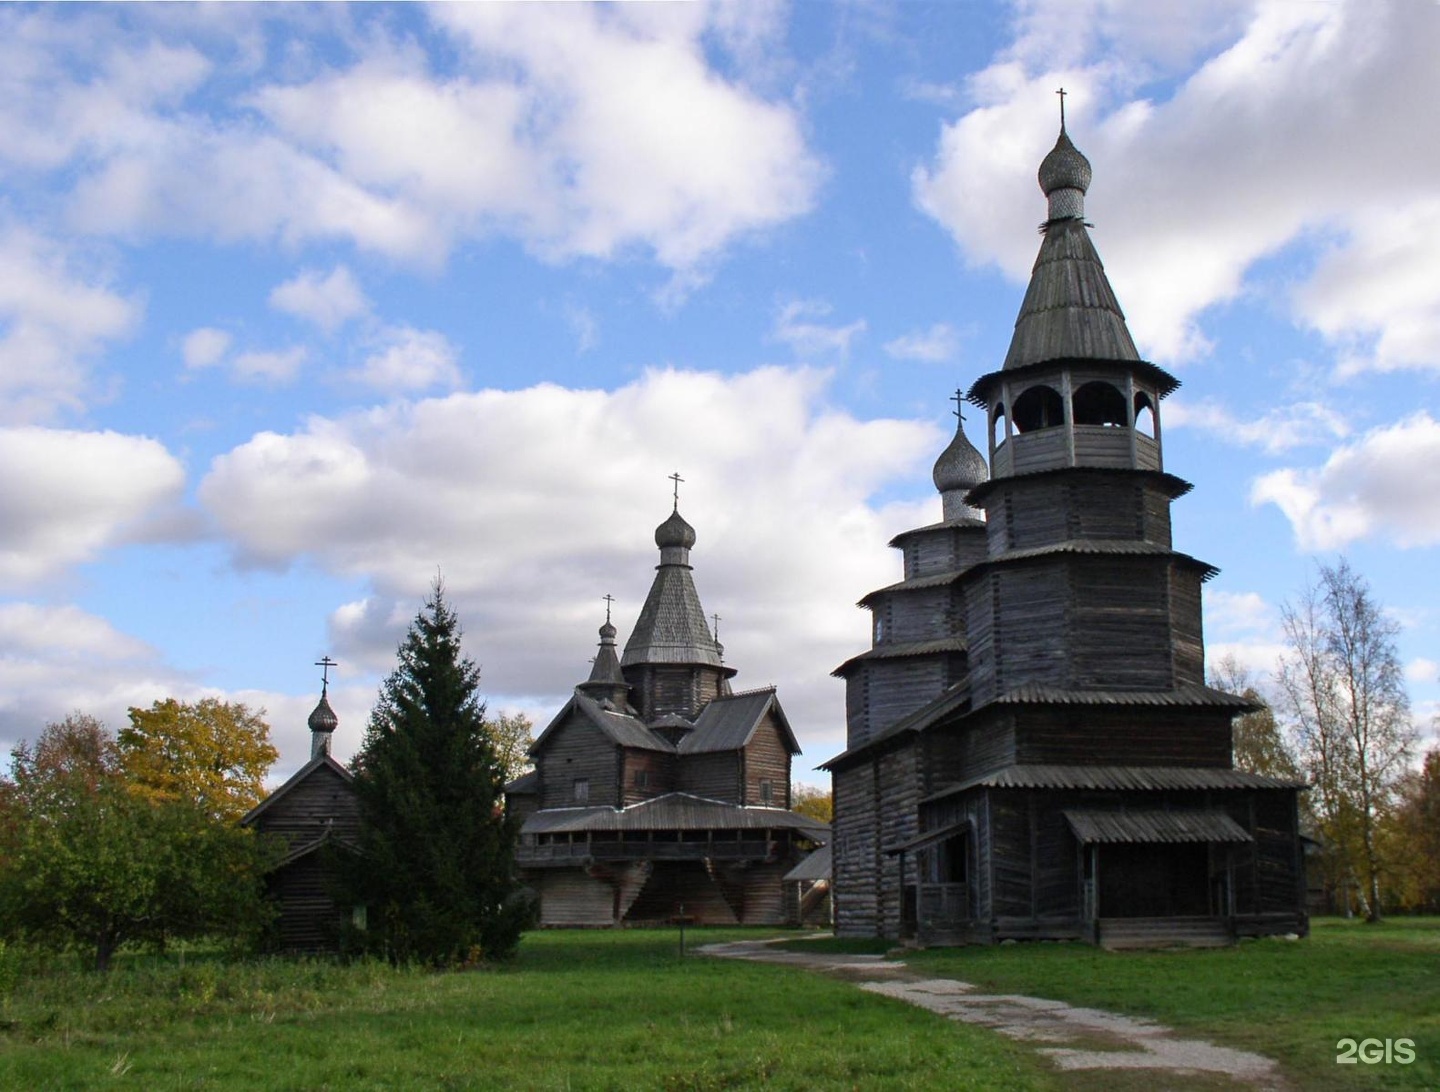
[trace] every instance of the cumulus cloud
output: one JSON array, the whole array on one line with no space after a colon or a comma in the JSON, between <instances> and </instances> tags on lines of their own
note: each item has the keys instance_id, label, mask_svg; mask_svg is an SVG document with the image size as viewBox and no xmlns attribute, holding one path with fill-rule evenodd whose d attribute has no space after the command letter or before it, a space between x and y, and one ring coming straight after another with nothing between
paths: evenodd
<instances>
[{"instance_id":1,"label":"cumulus cloud","mask_svg":"<svg viewBox=\"0 0 1440 1092\"><path fill-rule=\"evenodd\" d=\"M0 421L23 423L49 420L59 411L82 409L89 386L91 362L107 345L132 332L142 312L138 302L115 293L100 275L64 246L27 229L0 225Z\"/></svg>"},{"instance_id":2,"label":"cumulus cloud","mask_svg":"<svg viewBox=\"0 0 1440 1092\"><path fill-rule=\"evenodd\" d=\"M1321 467L1285 468L1260 476L1251 487L1250 502L1255 505L1273 503L1289 518L1298 547L1305 550L1338 549L1365 536L1382 536L1402 548L1440 544L1440 425L1424 410L1394 424L1378 428L1335 450Z\"/></svg>"},{"instance_id":3,"label":"cumulus cloud","mask_svg":"<svg viewBox=\"0 0 1440 1092\"><path fill-rule=\"evenodd\" d=\"M214 367L220 363L229 349L233 339L229 333L221 329L213 327L202 327L194 330L185 337L182 344L182 356L187 369L196 370Z\"/></svg>"},{"instance_id":4,"label":"cumulus cloud","mask_svg":"<svg viewBox=\"0 0 1440 1092\"><path fill-rule=\"evenodd\" d=\"M94 558L105 548L145 534L147 522L163 517L178 502L186 477L182 466L158 441L108 432L79 432L26 427L0 430L0 586L13 586L55 575L67 567Z\"/></svg>"},{"instance_id":5,"label":"cumulus cloud","mask_svg":"<svg viewBox=\"0 0 1440 1092\"><path fill-rule=\"evenodd\" d=\"M794 300L780 306L772 334L773 338L789 346L798 358L809 360L848 356L852 342L866 330L867 324L862 318L840 326L822 322L833 310L829 303L819 300Z\"/></svg>"},{"instance_id":6,"label":"cumulus cloud","mask_svg":"<svg viewBox=\"0 0 1440 1092\"><path fill-rule=\"evenodd\" d=\"M1257 448L1269 454L1279 454L1299 447L1327 445L1350 434L1350 428L1342 415L1321 403L1306 401L1279 406L1257 417L1246 419L1239 418L1228 408L1212 400L1202 400L1194 403L1181 399L1167 400L1164 419L1166 428L1196 428L1215 435L1231 444Z\"/></svg>"},{"instance_id":7,"label":"cumulus cloud","mask_svg":"<svg viewBox=\"0 0 1440 1092\"><path fill-rule=\"evenodd\" d=\"M1298 316L1346 349L1350 366L1412 366L1434 359L1440 320L1433 301L1385 288L1401 275L1435 282L1440 266L1423 226L1437 215L1432 182L1440 168L1440 145L1413 139L1427 109L1412 91L1431 68L1440 15L1435 5L1348 2L1320 5L1173 5L1177 19L1156 18L1153 3L1130 0L1094 5L1084 18L1061 0L1044 0L1023 7L1014 44L966 85L973 107L944 129L932 160L913 171L914 200L947 228L971 263L996 265L1017 281L1026 277L1035 252L1025 228L1044 216L1033 173L1055 137L1053 90L1069 88L1069 130L1096 170L1085 210L1141 349L1155 359L1184 361L1210 350L1202 312L1243 292L1260 258L1328 236L1334 243L1312 277L1293 286Z\"/></svg>"},{"instance_id":8,"label":"cumulus cloud","mask_svg":"<svg viewBox=\"0 0 1440 1092\"><path fill-rule=\"evenodd\" d=\"M936 323L927 330L911 332L885 343L884 350L891 358L929 363L944 363L953 360L958 350L959 338L955 329L946 323Z\"/></svg>"},{"instance_id":9,"label":"cumulus cloud","mask_svg":"<svg viewBox=\"0 0 1440 1092\"><path fill-rule=\"evenodd\" d=\"M735 240L802 215L811 207L822 173L793 104L761 93L745 81L784 41L779 20L736 18L721 5L672 12L578 6L442 6L415 13L445 61L433 63L412 37L391 38L377 21L305 57L236 56L233 40L198 34L183 15L152 17L141 34L108 13L13 12L4 21L7 101L24 103L0 122L0 160L64 179L69 219L80 229L110 235L195 235L227 241L344 241L409 262L436 265L459 239L505 234L553 261L642 253L691 284ZM241 99L221 79L237 62L259 73ZM289 302L322 322L344 321L312 294ZM711 64L716 51L736 63Z\"/></svg>"},{"instance_id":10,"label":"cumulus cloud","mask_svg":"<svg viewBox=\"0 0 1440 1092\"><path fill-rule=\"evenodd\" d=\"M327 333L332 333L347 322L367 313L371 305L353 275L345 265L338 265L324 276L318 270L304 270L294 278L275 287L269 295L269 304L276 309L312 323Z\"/></svg>"},{"instance_id":11,"label":"cumulus cloud","mask_svg":"<svg viewBox=\"0 0 1440 1092\"><path fill-rule=\"evenodd\" d=\"M888 420L864 422L826 407L823 372L766 368L739 376L655 370L616 392L566 390L547 384L512 392L490 390L380 408L335 419L315 417L293 434L264 433L214 461L198 494L244 563L282 567L307 558L334 572L370 579L374 595L341 608L330 621L338 657L387 671L398 636L439 568L468 628L470 653L481 663L490 693L559 697L586 674L607 592L617 597L617 622L627 626L639 611L656 563L651 531L669 512L671 470L685 476L679 507L697 528L696 577L706 609L721 614L727 654L748 686L787 681L786 703L818 752L843 738L843 689L827 672L869 642L865 617L850 605L868 590L895 580L899 564L882 545L897 531L938 517L938 499L881 507L871 497L896 482L927 483L925 470L946 439L929 424Z\"/></svg>"},{"instance_id":12,"label":"cumulus cloud","mask_svg":"<svg viewBox=\"0 0 1440 1092\"><path fill-rule=\"evenodd\" d=\"M350 378L385 393L404 393L421 391L438 386L452 388L460 385L458 351L440 332L419 330L406 326L384 328L375 339L377 346L358 369L350 373Z\"/></svg>"}]
</instances>

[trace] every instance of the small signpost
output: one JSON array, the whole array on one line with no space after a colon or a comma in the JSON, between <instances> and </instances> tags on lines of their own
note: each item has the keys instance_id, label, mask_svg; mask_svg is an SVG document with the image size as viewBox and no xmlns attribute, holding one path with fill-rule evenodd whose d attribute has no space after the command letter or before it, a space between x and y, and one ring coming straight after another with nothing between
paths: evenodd
<instances>
[{"instance_id":1,"label":"small signpost","mask_svg":"<svg viewBox=\"0 0 1440 1092\"><path fill-rule=\"evenodd\" d=\"M679 926L679 956L684 959L685 953L685 927L687 923L693 923L694 917L685 914L684 902L678 904L678 911L671 920Z\"/></svg>"}]
</instances>

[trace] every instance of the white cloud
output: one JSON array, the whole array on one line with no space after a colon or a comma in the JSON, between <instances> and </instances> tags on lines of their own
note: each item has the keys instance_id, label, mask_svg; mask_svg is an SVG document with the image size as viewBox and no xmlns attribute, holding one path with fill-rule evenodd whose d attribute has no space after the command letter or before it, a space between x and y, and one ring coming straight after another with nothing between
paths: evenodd
<instances>
[{"instance_id":1,"label":"white cloud","mask_svg":"<svg viewBox=\"0 0 1440 1092\"><path fill-rule=\"evenodd\" d=\"M1282 453L1298 447L1325 445L1349 435L1350 429L1343 416L1325 405L1314 402L1298 402L1280 406L1250 420L1239 419L1227 407L1208 399L1194 403L1176 398L1166 402L1164 424L1167 429L1191 427L1216 435L1229 443L1258 448L1269 454Z\"/></svg>"},{"instance_id":2,"label":"white cloud","mask_svg":"<svg viewBox=\"0 0 1440 1092\"><path fill-rule=\"evenodd\" d=\"M866 330L867 325L863 318L844 325L830 325L820 321L832 312L832 306L821 300L793 300L779 307L772 336L790 347L797 357L804 360L847 356L850 350L851 342Z\"/></svg>"},{"instance_id":3,"label":"white cloud","mask_svg":"<svg viewBox=\"0 0 1440 1092\"><path fill-rule=\"evenodd\" d=\"M936 323L927 330L910 332L884 344L884 351L893 358L931 363L944 363L954 360L959 346L958 332L947 323Z\"/></svg>"},{"instance_id":4,"label":"white cloud","mask_svg":"<svg viewBox=\"0 0 1440 1092\"><path fill-rule=\"evenodd\" d=\"M421 391L438 386L452 388L461 385L457 351L441 333L402 326L384 329L377 337L378 347L365 361L361 367L350 374L351 378L382 392L397 393Z\"/></svg>"},{"instance_id":5,"label":"white cloud","mask_svg":"<svg viewBox=\"0 0 1440 1092\"><path fill-rule=\"evenodd\" d=\"M1023 7L1016 44L968 82L973 109L945 128L933 159L913 174L915 201L945 226L973 265L995 264L1017 281L1026 278L1035 251L1026 228L1043 217L1044 203L1032 179L1055 136L1054 89L1069 88L1069 131L1096 169L1085 211L1141 350L1157 360L1184 360L1210 351L1202 312L1243 292L1258 260L1291 246L1308 246L1320 231L1339 239L1311 282L1300 281L1295 299L1302 318L1342 345L1362 336L1378 366L1413 366L1440 341L1434 304L1406 290L1385 295L1399 269L1433 283L1440 268L1422 225L1436 219L1433 180L1440 171L1440 146L1413 138L1425 125L1427 106L1412 90L1426 80L1440 36L1440 7L1407 3L1227 4L1204 8L1197 18L1158 18L1149 0L1115 0L1078 12L1072 4L1046 0ZM1173 93L1152 97L1158 79L1179 78Z\"/></svg>"},{"instance_id":6,"label":"white cloud","mask_svg":"<svg viewBox=\"0 0 1440 1092\"><path fill-rule=\"evenodd\" d=\"M1261 476L1251 487L1251 504L1273 503L1290 519L1298 547L1307 550L1337 549L1366 536L1379 535L1404 548L1440 544L1440 425L1424 410L1395 424L1376 429L1334 451L1320 468L1284 468Z\"/></svg>"},{"instance_id":7,"label":"white cloud","mask_svg":"<svg viewBox=\"0 0 1440 1092\"><path fill-rule=\"evenodd\" d=\"M231 365L231 372L238 381L268 385L283 385L293 381L309 355L304 346L293 346L287 349L265 351L255 350L236 354Z\"/></svg>"},{"instance_id":8,"label":"white cloud","mask_svg":"<svg viewBox=\"0 0 1440 1092\"><path fill-rule=\"evenodd\" d=\"M197 370L216 366L222 361L232 342L232 337L228 332L214 327L202 327L194 330L186 336L182 344L182 356L187 369Z\"/></svg>"},{"instance_id":9,"label":"white cloud","mask_svg":"<svg viewBox=\"0 0 1440 1092\"><path fill-rule=\"evenodd\" d=\"M843 736L843 685L827 677L829 669L868 645L866 618L850 605L866 592L897 578L898 562L883 545L894 532L936 519L939 502L879 508L870 498L893 482L920 482L945 438L929 424L887 420L864 422L826 408L824 372L767 368L739 376L655 370L616 392L567 390L547 384L512 392L491 390L381 408L336 419L314 417L294 435L263 433L215 461L198 494L245 563L282 567L307 557L332 572L368 577L374 594L337 612L331 622L338 657L387 671L397 638L439 567L468 630L467 647L482 667L490 695L562 695L587 672L606 592L617 596L617 624L631 625L654 573L653 527L669 512L671 470L684 474L680 508L697 528L696 579L706 608L723 616L723 639L745 685L784 682L787 709L810 736L806 749L838 748Z\"/></svg>"},{"instance_id":10,"label":"white cloud","mask_svg":"<svg viewBox=\"0 0 1440 1092\"><path fill-rule=\"evenodd\" d=\"M1433 660L1421 657L1417 657L1405 664L1405 675L1408 681L1415 683L1431 683L1440 682L1440 664Z\"/></svg>"},{"instance_id":11,"label":"white cloud","mask_svg":"<svg viewBox=\"0 0 1440 1092\"><path fill-rule=\"evenodd\" d=\"M14 586L51 576L74 564L92 559L106 548L144 534L148 522L163 517L178 501L186 479L183 467L163 446L154 440L108 432L59 431L28 427L0 430L0 586Z\"/></svg>"},{"instance_id":12,"label":"white cloud","mask_svg":"<svg viewBox=\"0 0 1440 1092\"><path fill-rule=\"evenodd\" d=\"M110 343L129 334L137 323L142 309L137 301L122 297L106 286L104 279L63 246L24 228L0 226L0 421L19 423L48 420L61 410L82 409L89 384L89 363Z\"/></svg>"},{"instance_id":13,"label":"white cloud","mask_svg":"<svg viewBox=\"0 0 1440 1092\"><path fill-rule=\"evenodd\" d=\"M353 275L345 265L338 265L325 276L316 270L304 270L294 278L275 287L269 295L269 304L278 310L313 323L327 333L332 333L347 322L369 312L370 304Z\"/></svg>"},{"instance_id":14,"label":"white cloud","mask_svg":"<svg viewBox=\"0 0 1440 1092\"><path fill-rule=\"evenodd\" d=\"M63 180L70 220L82 230L113 236L175 235L296 245L336 239L413 263L436 265L458 240L501 234L550 259L615 258L640 252L691 284L736 240L802 215L812 206L822 173L794 106L745 82L784 47L783 19L739 16L721 5L668 11L588 6L462 6L417 10L440 61L433 64L411 36L390 38L382 20L356 16L354 27L315 27L317 44L327 31L345 40L334 50L240 57L230 36L197 33L182 15L154 18L140 31L105 10L73 15L46 10L7 17L0 87L19 108L0 120L0 161ZM237 64L259 70L240 99L227 82ZM285 22L304 21L306 13L288 9ZM346 57L328 68L322 56Z\"/></svg>"}]
</instances>

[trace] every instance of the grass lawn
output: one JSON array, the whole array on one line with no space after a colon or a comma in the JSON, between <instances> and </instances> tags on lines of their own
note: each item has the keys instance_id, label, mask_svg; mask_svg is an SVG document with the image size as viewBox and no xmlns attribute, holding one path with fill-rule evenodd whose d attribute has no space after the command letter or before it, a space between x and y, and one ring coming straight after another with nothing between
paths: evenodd
<instances>
[{"instance_id":1,"label":"grass lawn","mask_svg":"<svg viewBox=\"0 0 1440 1092\"><path fill-rule=\"evenodd\" d=\"M0 1088L283 1089L732 1089L1046 1089L1062 1084L1032 1053L987 1031L961 1026L909 1006L864 993L847 983L788 968L678 955L673 931L535 932L525 937L518 960L503 968L440 974L368 964L245 962L190 958L185 967L140 956L122 960L107 978L75 970L69 961L40 966L14 953L0 953ZM691 929L686 939L695 944L757 934Z\"/></svg>"},{"instance_id":2,"label":"grass lawn","mask_svg":"<svg viewBox=\"0 0 1440 1092\"><path fill-rule=\"evenodd\" d=\"M1334 919L1316 919L1309 939L1248 941L1230 949L1150 952L1106 952L1081 944L1029 944L907 953L905 960L918 973L961 979L989 989L1033 995L1149 1017L1224 1044L1255 1051L1277 1059L1299 1089L1440 1088L1440 919L1396 919L1374 926ZM1336 1064L1337 1041L1346 1038L1413 1039L1416 1059L1412 1064Z\"/></svg>"}]
</instances>

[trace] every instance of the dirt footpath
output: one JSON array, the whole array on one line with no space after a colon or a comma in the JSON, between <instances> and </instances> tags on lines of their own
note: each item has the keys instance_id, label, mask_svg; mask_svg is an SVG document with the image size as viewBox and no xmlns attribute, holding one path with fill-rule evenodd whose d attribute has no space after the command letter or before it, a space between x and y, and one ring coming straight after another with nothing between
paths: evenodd
<instances>
[{"instance_id":1,"label":"dirt footpath","mask_svg":"<svg viewBox=\"0 0 1440 1092\"><path fill-rule=\"evenodd\" d=\"M1008 1037L1033 1044L1062 1071L1149 1070L1159 1076L1219 1076L1263 1089L1286 1088L1273 1059L1184 1037L1168 1027L1149 1021L1029 996L983 994L970 984L950 979L924 979L908 971L904 963L873 955L847 955L778 949L773 942L744 941L704 946L698 950L707 955L789 965L846 977L865 990L904 1001L955 1020L989 1027Z\"/></svg>"}]
</instances>

